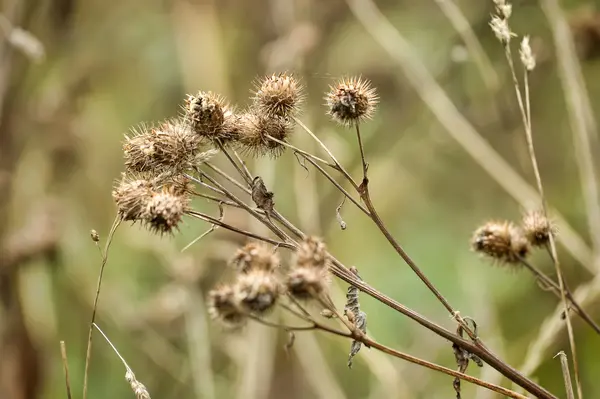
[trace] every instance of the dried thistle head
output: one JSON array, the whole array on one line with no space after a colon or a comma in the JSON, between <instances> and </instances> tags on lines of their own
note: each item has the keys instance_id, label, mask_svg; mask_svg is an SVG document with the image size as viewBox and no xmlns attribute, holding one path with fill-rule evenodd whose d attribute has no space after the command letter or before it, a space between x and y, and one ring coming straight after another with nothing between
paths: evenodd
<instances>
[{"instance_id":1,"label":"dried thistle head","mask_svg":"<svg viewBox=\"0 0 600 399\"><path fill-rule=\"evenodd\" d=\"M206 138L213 141L218 140L225 142L230 140L231 138L223 128L228 111L227 106L224 100L220 95L210 92L199 91L196 95L189 95L185 101L184 111L185 113L185 120L193 132L200 137Z\"/></svg>"},{"instance_id":2,"label":"dried thistle head","mask_svg":"<svg viewBox=\"0 0 600 399\"><path fill-rule=\"evenodd\" d=\"M302 100L302 87L295 77L286 73L281 73L268 76L257 82L253 100L256 108L260 114L269 117L286 117L294 115L298 110L299 105Z\"/></svg>"},{"instance_id":3,"label":"dried thistle head","mask_svg":"<svg viewBox=\"0 0 600 399\"><path fill-rule=\"evenodd\" d=\"M153 186L150 181L143 179L129 179L124 173L121 179L113 190L112 195L118 209L118 213L123 221L136 221L142 219L146 209L147 204L153 193Z\"/></svg>"},{"instance_id":4,"label":"dried thistle head","mask_svg":"<svg viewBox=\"0 0 600 399\"><path fill-rule=\"evenodd\" d=\"M534 56L529 42L530 40L529 36L524 36L521 42L520 49L520 58L523 65L527 71L532 71L536 65L536 61Z\"/></svg>"},{"instance_id":5,"label":"dried thistle head","mask_svg":"<svg viewBox=\"0 0 600 399\"><path fill-rule=\"evenodd\" d=\"M125 137L123 148L125 159L125 164L128 170L134 172L145 172L160 173L166 170L177 173L189 168L194 162L199 150L199 138L192 134L186 126L175 120L169 120L154 126L143 125L139 128L133 130L133 135Z\"/></svg>"},{"instance_id":6,"label":"dried thistle head","mask_svg":"<svg viewBox=\"0 0 600 399\"><path fill-rule=\"evenodd\" d=\"M233 287L227 285L223 285L209 292L208 299L208 305L209 313L213 319L217 320L229 327L240 327L245 323L246 317L239 305L238 297Z\"/></svg>"},{"instance_id":7,"label":"dried thistle head","mask_svg":"<svg viewBox=\"0 0 600 399\"><path fill-rule=\"evenodd\" d=\"M520 228L508 221L498 222L493 221L487 223L476 230L473 236L471 244L474 251L479 252L488 256L501 263L505 263L514 265L518 265L521 259L528 256L530 249L529 244Z\"/></svg>"},{"instance_id":8,"label":"dried thistle head","mask_svg":"<svg viewBox=\"0 0 600 399\"><path fill-rule=\"evenodd\" d=\"M257 270L272 272L279 266L280 262L279 256L268 246L264 244L251 242L240 248L236 252L230 263L238 269L242 273L248 273L252 271Z\"/></svg>"},{"instance_id":9,"label":"dried thistle head","mask_svg":"<svg viewBox=\"0 0 600 399\"><path fill-rule=\"evenodd\" d=\"M327 254L327 249L325 243L320 238L314 237L307 237L300 243L296 253L296 267L310 267L320 269L327 269L329 266L329 260Z\"/></svg>"},{"instance_id":10,"label":"dried thistle head","mask_svg":"<svg viewBox=\"0 0 600 399\"><path fill-rule=\"evenodd\" d=\"M275 274L270 271L260 270L253 270L250 272L239 275L235 286L235 290L239 303L246 311L259 314L270 310L275 304L282 291L280 282Z\"/></svg>"},{"instance_id":11,"label":"dried thistle head","mask_svg":"<svg viewBox=\"0 0 600 399\"><path fill-rule=\"evenodd\" d=\"M529 211L523 216L522 225L525 237L531 246L544 246L549 243L550 235L556 234L556 228L552 221L548 219L542 211Z\"/></svg>"},{"instance_id":12,"label":"dried thistle head","mask_svg":"<svg viewBox=\"0 0 600 399\"><path fill-rule=\"evenodd\" d=\"M171 233L178 225L181 221L183 215L187 209L189 204L189 199L187 194L178 189L171 186L163 188L160 192L153 193L147 203L143 216L144 221L151 231L162 234L167 233Z\"/></svg>"},{"instance_id":13,"label":"dried thistle head","mask_svg":"<svg viewBox=\"0 0 600 399\"><path fill-rule=\"evenodd\" d=\"M286 142L292 131L292 123L288 118L275 116L269 117L253 113L247 113L242 116L239 142L245 151L255 156L269 155L273 157L277 157L281 155L285 149L284 145L271 139L271 137L283 142Z\"/></svg>"},{"instance_id":14,"label":"dried thistle head","mask_svg":"<svg viewBox=\"0 0 600 399\"><path fill-rule=\"evenodd\" d=\"M361 78L352 77L341 79L335 86L330 86L330 90L325 97L328 113L334 120L343 125L348 126L354 125L371 118L374 112L378 99L375 89L371 87L370 82Z\"/></svg>"},{"instance_id":15,"label":"dried thistle head","mask_svg":"<svg viewBox=\"0 0 600 399\"><path fill-rule=\"evenodd\" d=\"M239 114L232 108L227 108L224 113L224 119L219 136L220 139L223 144L229 144L235 142L237 142L242 134L242 130L244 127L244 123L243 116Z\"/></svg>"},{"instance_id":16,"label":"dried thistle head","mask_svg":"<svg viewBox=\"0 0 600 399\"><path fill-rule=\"evenodd\" d=\"M327 269L321 269L313 267L294 267L288 274L285 283L288 292L296 298L303 300L314 298L327 290L330 282L330 277Z\"/></svg>"}]
</instances>

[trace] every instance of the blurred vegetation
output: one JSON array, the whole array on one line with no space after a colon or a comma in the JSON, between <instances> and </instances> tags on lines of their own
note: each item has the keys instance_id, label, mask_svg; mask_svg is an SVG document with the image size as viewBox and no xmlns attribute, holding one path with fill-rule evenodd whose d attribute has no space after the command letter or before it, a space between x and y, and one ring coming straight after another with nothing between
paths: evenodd
<instances>
[{"instance_id":1,"label":"blurred vegetation","mask_svg":"<svg viewBox=\"0 0 600 399\"><path fill-rule=\"evenodd\" d=\"M301 117L333 150L356 177L361 173L354 135L328 121L322 105L323 92L341 75L361 75L373 81L381 101L374 120L363 126L374 201L395 236L454 306L478 321L480 335L509 365L520 366L543 321L557 307L556 297L540 290L529 275L496 267L469 251L470 234L480 223L493 218L518 220L523 209L456 143L419 98L396 63L360 25L344 1L292 0L127 0L4 0L2 12L11 25L23 28L44 45L41 59L8 43L5 29L0 70L0 323L0 397L13 399L66 397L58 341L65 340L75 398L80 396L88 328L100 259L88 230L97 229L103 242L116 212L110 192L123 167L121 144L124 132L141 121L155 121L176 115L186 93L211 89L244 108L256 77L273 71L294 70L306 86L307 98ZM105 273L97 320L154 398L422 398L454 396L451 378L364 349L356 358L353 370L346 367L349 341L317 333L299 333L292 351L285 352L286 335L257 324L233 335L208 320L203 296L215 283L227 278L226 262L243 238L221 229L181 253L181 249L210 226L189 219L174 237L156 237L138 226L122 225L116 234ZM502 49L487 25L493 1L458 0L502 82L497 92L490 92L458 35L434 1L379 1L376 5L408 40L455 104L484 137L529 183L534 184L520 119ZM348 265L356 265L365 280L389 296L452 329L454 325L444 310L361 213L347 203L341 213L349 228L341 232L334 215L341 198L328 182L311 170L307 173L290 152L277 159L248 160L253 170L260 174L274 192L278 209L308 232L324 236L332 252ZM587 220L568 119L549 27L537 1L514 1L513 30L530 34L539 65L531 77L532 114L537 151L548 199L589 243ZM452 346L363 294L361 303L368 316L369 332L384 344L454 368ZM591 1L563 1L575 32L592 105L600 101L600 20ZM132 398L121 362L99 335L95 335L89 398ZM575 317L574 321L584 392L590 398L600 394L594 379L600 372L598 337ZM564 391L556 352L568 349L567 334L562 332L533 377L559 397ZM572 289L594 277L559 247L566 277ZM469 373L509 386L493 369L470 367ZM464 397L490 398L496 396L463 382ZM227 219L240 226L255 227L245 214L231 210ZM292 140L299 147L318 150L300 130ZM545 256L538 256L537 265L552 275L553 266ZM218 209L211 203L197 202L196 207L218 216ZM333 295L341 303L346 286L338 283ZM600 318L598 302L585 305L596 319ZM8 262L21 250L18 265Z\"/></svg>"}]
</instances>

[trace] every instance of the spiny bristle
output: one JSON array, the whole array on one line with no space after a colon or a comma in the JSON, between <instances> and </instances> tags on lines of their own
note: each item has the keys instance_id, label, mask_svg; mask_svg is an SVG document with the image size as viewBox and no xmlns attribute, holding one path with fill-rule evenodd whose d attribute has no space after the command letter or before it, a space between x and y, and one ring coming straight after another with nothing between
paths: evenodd
<instances>
[{"instance_id":1,"label":"spiny bristle","mask_svg":"<svg viewBox=\"0 0 600 399\"><path fill-rule=\"evenodd\" d=\"M300 243L296 253L296 265L299 267L313 267L321 269L329 267L328 263L327 249L325 244L320 238L314 237L307 237Z\"/></svg>"},{"instance_id":2,"label":"spiny bristle","mask_svg":"<svg viewBox=\"0 0 600 399\"><path fill-rule=\"evenodd\" d=\"M473 250L486 255L500 262L515 265L519 265L522 259L528 256L530 249L529 244L520 228L508 221L498 222L493 221L487 223L476 230L474 234L471 242Z\"/></svg>"},{"instance_id":3,"label":"spiny bristle","mask_svg":"<svg viewBox=\"0 0 600 399\"><path fill-rule=\"evenodd\" d=\"M141 125L139 129L133 129L133 136L126 136L123 146L126 168L132 172L150 172L158 174L166 170L176 172L180 172L190 168L199 150L199 138L192 134L183 124L175 120L169 120L154 126Z\"/></svg>"},{"instance_id":4,"label":"spiny bristle","mask_svg":"<svg viewBox=\"0 0 600 399\"><path fill-rule=\"evenodd\" d=\"M533 246L544 246L549 243L550 236L556 233L556 228L552 221L548 219L542 211L529 211L523 216L522 225L525 236L529 243Z\"/></svg>"},{"instance_id":5,"label":"spiny bristle","mask_svg":"<svg viewBox=\"0 0 600 399\"><path fill-rule=\"evenodd\" d=\"M144 221L151 231L163 234L172 232L178 225L181 221L183 215L187 209L189 202L187 195L176 188L170 187L164 188L160 192L154 193L148 201L143 217Z\"/></svg>"},{"instance_id":6,"label":"spiny bristle","mask_svg":"<svg viewBox=\"0 0 600 399\"><path fill-rule=\"evenodd\" d=\"M251 272L239 275L235 287L235 291L240 304L245 309L249 312L260 314L266 312L274 306L282 290L281 285L275 274L270 271L260 270L252 270Z\"/></svg>"},{"instance_id":7,"label":"spiny bristle","mask_svg":"<svg viewBox=\"0 0 600 399\"><path fill-rule=\"evenodd\" d=\"M273 157L277 157L281 155L285 149L285 146L271 139L270 136L285 143L292 131L292 124L290 120L286 118L273 116L274 117L267 117L253 113L247 113L242 116L239 142L243 151L255 156L260 156L269 155Z\"/></svg>"},{"instance_id":8,"label":"spiny bristle","mask_svg":"<svg viewBox=\"0 0 600 399\"><path fill-rule=\"evenodd\" d=\"M337 122L346 126L352 126L362 122L371 118L378 102L378 97L374 88L370 87L370 82L359 77L351 77L340 80L336 85L330 86L330 90L325 97L328 114Z\"/></svg>"},{"instance_id":9,"label":"spiny bristle","mask_svg":"<svg viewBox=\"0 0 600 399\"><path fill-rule=\"evenodd\" d=\"M208 305L209 313L213 319L217 320L229 327L241 327L246 321L246 316L240 308L238 297L233 287L224 285L209 292L208 299Z\"/></svg>"},{"instance_id":10,"label":"spiny bristle","mask_svg":"<svg viewBox=\"0 0 600 399\"><path fill-rule=\"evenodd\" d=\"M184 110L185 115L184 119L193 133L200 137L213 141L219 141L224 144L229 142L235 140L235 136L231 134L231 129L228 129L226 125L227 120L235 112L226 103L223 97L212 92L199 91L196 95L189 95L185 101Z\"/></svg>"},{"instance_id":11,"label":"spiny bristle","mask_svg":"<svg viewBox=\"0 0 600 399\"><path fill-rule=\"evenodd\" d=\"M251 242L240 248L236 252L230 263L238 269L242 273L248 273L254 270L273 271L279 266L280 262L279 256L274 252L272 248L264 244Z\"/></svg>"},{"instance_id":12,"label":"spiny bristle","mask_svg":"<svg viewBox=\"0 0 600 399\"><path fill-rule=\"evenodd\" d=\"M269 117L286 117L294 115L298 110L299 105L302 99L302 87L294 76L283 73L268 76L256 83L256 90L253 98L256 109L263 115Z\"/></svg>"},{"instance_id":13,"label":"spiny bristle","mask_svg":"<svg viewBox=\"0 0 600 399\"><path fill-rule=\"evenodd\" d=\"M143 179L130 179L124 174L112 193L113 198L117 206L119 215L123 221L136 221L142 219L148 202L152 195L153 189L153 185L150 181Z\"/></svg>"}]
</instances>

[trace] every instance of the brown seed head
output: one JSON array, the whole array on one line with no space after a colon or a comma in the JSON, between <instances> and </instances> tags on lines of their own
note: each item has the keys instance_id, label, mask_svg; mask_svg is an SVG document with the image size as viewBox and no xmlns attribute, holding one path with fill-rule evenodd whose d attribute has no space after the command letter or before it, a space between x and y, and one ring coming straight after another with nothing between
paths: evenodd
<instances>
[{"instance_id":1,"label":"brown seed head","mask_svg":"<svg viewBox=\"0 0 600 399\"><path fill-rule=\"evenodd\" d=\"M181 221L184 213L187 209L189 202L189 198L179 190L172 187L165 187L159 192L153 193L146 206L143 218L150 230L159 233L171 233Z\"/></svg>"},{"instance_id":2,"label":"brown seed head","mask_svg":"<svg viewBox=\"0 0 600 399\"><path fill-rule=\"evenodd\" d=\"M220 140L224 142L230 140L223 127L228 112L227 107L223 98L215 93L199 91L196 95L189 95L185 101L184 112L185 110L185 119L192 131L200 137L206 138L210 140Z\"/></svg>"},{"instance_id":3,"label":"brown seed head","mask_svg":"<svg viewBox=\"0 0 600 399\"><path fill-rule=\"evenodd\" d=\"M235 291L239 302L246 311L256 313L264 313L273 307L282 290L281 285L275 274L269 271L261 270L252 270L251 272L239 275L235 287Z\"/></svg>"},{"instance_id":4,"label":"brown seed head","mask_svg":"<svg viewBox=\"0 0 600 399\"><path fill-rule=\"evenodd\" d=\"M300 244L296 253L296 267L309 267L321 269L326 269L329 267L329 263L326 246L320 238L314 237L306 237Z\"/></svg>"},{"instance_id":5,"label":"brown seed head","mask_svg":"<svg viewBox=\"0 0 600 399\"><path fill-rule=\"evenodd\" d=\"M522 221L522 225L525 236L531 246L543 246L549 243L550 234L556 234L556 228L552 222L540 211L530 211L525 214Z\"/></svg>"},{"instance_id":6,"label":"brown seed head","mask_svg":"<svg viewBox=\"0 0 600 399\"><path fill-rule=\"evenodd\" d=\"M292 131L292 124L289 119L282 117L267 117L252 113L247 113L242 116L239 142L242 146L242 149L255 156L262 156L267 154L273 157L277 157L281 155L285 149L285 146L271 139L270 137L285 142Z\"/></svg>"},{"instance_id":7,"label":"brown seed head","mask_svg":"<svg viewBox=\"0 0 600 399\"><path fill-rule=\"evenodd\" d=\"M193 164L198 153L199 138L193 134L182 124L172 119L155 126L142 126L136 130L132 136L126 136L123 146L126 167L132 172L147 172L160 173L164 171L171 171L177 173L187 169Z\"/></svg>"},{"instance_id":8,"label":"brown seed head","mask_svg":"<svg viewBox=\"0 0 600 399\"><path fill-rule=\"evenodd\" d=\"M520 228L507 221L502 222L489 222L475 231L472 240L472 246L473 250L484 254L502 263L518 265L521 258L525 258L529 253L530 248L528 242Z\"/></svg>"},{"instance_id":9,"label":"brown seed head","mask_svg":"<svg viewBox=\"0 0 600 399\"><path fill-rule=\"evenodd\" d=\"M289 293L295 297L303 300L313 298L320 295L322 292L326 291L330 281L330 277L326 269L321 269L313 267L295 267L288 274L285 284Z\"/></svg>"},{"instance_id":10,"label":"brown seed head","mask_svg":"<svg viewBox=\"0 0 600 399\"><path fill-rule=\"evenodd\" d=\"M374 112L378 99L375 89L371 87L369 82L360 78L351 77L353 78L344 78L338 82L335 86L330 86L330 90L325 97L328 113L336 122L346 126L352 126L371 118Z\"/></svg>"},{"instance_id":11,"label":"brown seed head","mask_svg":"<svg viewBox=\"0 0 600 399\"><path fill-rule=\"evenodd\" d=\"M239 327L245 323L246 317L240 308L236 293L233 287L229 286L222 286L209 292L208 306L209 312L212 318L220 321L230 327Z\"/></svg>"},{"instance_id":12,"label":"brown seed head","mask_svg":"<svg viewBox=\"0 0 600 399\"><path fill-rule=\"evenodd\" d=\"M141 179L132 180L128 178L123 174L122 178L114 189L112 193L113 198L117 206L120 217L126 221L136 221L142 219L146 209L148 202L152 195L153 186L151 182L147 180Z\"/></svg>"},{"instance_id":13,"label":"brown seed head","mask_svg":"<svg viewBox=\"0 0 600 399\"><path fill-rule=\"evenodd\" d=\"M230 263L238 269L242 273L248 273L255 270L267 271L270 272L275 270L279 266L280 262L279 256L273 251L273 249L264 244L251 242L240 248L236 252Z\"/></svg>"},{"instance_id":14,"label":"brown seed head","mask_svg":"<svg viewBox=\"0 0 600 399\"><path fill-rule=\"evenodd\" d=\"M256 84L256 91L253 98L256 109L263 115L269 117L287 117L295 114L302 99L302 87L294 77L285 73L279 73L263 79Z\"/></svg>"}]
</instances>

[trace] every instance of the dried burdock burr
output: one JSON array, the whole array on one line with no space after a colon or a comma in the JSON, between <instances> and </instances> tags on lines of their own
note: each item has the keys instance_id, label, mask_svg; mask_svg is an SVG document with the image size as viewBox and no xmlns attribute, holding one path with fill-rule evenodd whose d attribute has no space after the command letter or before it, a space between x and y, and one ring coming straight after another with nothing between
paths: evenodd
<instances>
[{"instance_id":1,"label":"dried burdock burr","mask_svg":"<svg viewBox=\"0 0 600 399\"><path fill-rule=\"evenodd\" d=\"M242 273L248 273L252 271L257 270L272 272L279 266L280 262L279 256L274 251L272 248L264 244L252 242L247 244L243 247L238 249L229 263Z\"/></svg>"},{"instance_id":2,"label":"dried burdock burr","mask_svg":"<svg viewBox=\"0 0 600 399\"><path fill-rule=\"evenodd\" d=\"M329 260L327 254L327 248L324 242L319 238L311 236L301 241L296 252L296 267L310 267L320 269L327 269L329 266Z\"/></svg>"},{"instance_id":3,"label":"dried burdock burr","mask_svg":"<svg viewBox=\"0 0 600 399\"><path fill-rule=\"evenodd\" d=\"M221 96L211 92L200 91L194 95L189 95L185 101L184 110L185 114L184 119L193 133L198 136L212 141L219 140L226 142L233 138L223 128L227 114L233 111L228 111L228 107Z\"/></svg>"},{"instance_id":4,"label":"dried burdock burr","mask_svg":"<svg viewBox=\"0 0 600 399\"><path fill-rule=\"evenodd\" d=\"M138 128L133 130L133 135L125 137L123 148L125 159L125 165L130 172L150 172L157 174L167 171L178 173L189 168L196 160L199 150L199 138L193 134L185 125L176 120L169 120L154 126L142 125Z\"/></svg>"},{"instance_id":5,"label":"dried burdock burr","mask_svg":"<svg viewBox=\"0 0 600 399\"><path fill-rule=\"evenodd\" d=\"M521 229L510 222L506 221L499 222L491 221L480 227L475 231L471 242L473 250L486 255L501 263L515 265L519 265L522 259L526 257L530 251L530 246Z\"/></svg>"},{"instance_id":6,"label":"dried burdock burr","mask_svg":"<svg viewBox=\"0 0 600 399\"><path fill-rule=\"evenodd\" d=\"M548 219L542 211L529 211L523 216L522 225L525 237L531 246L538 247L547 245L549 243L550 235L556 234L556 228L550 219Z\"/></svg>"},{"instance_id":7,"label":"dried burdock burr","mask_svg":"<svg viewBox=\"0 0 600 399\"><path fill-rule=\"evenodd\" d=\"M229 327L241 327L246 321L246 317L240 307L237 295L233 287L228 285L224 285L210 291L208 295L208 305L209 313L213 319L217 320Z\"/></svg>"},{"instance_id":8,"label":"dried burdock burr","mask_svg":"<svg viewBox=\"0 0 600 399\"><path fill-rule=\"evenodd\" d=\"M259 113L268 117L285 117L292 116L297 113L299 105L302 100L302 87L295 77L286 73L280 73L268 76L256 83L256 90L253 98L254 106Z\"/></svg>"},{"instance_id":9,"label":"dried burdock burr","mask_svg":"<svg viewBox=\"0 0 600 399\"><path fill-rule=\"evenodd\" d=\"M292 131L292 124L289 118L275 116L269 117L251 112L241 116L241 126L239 140L242 150L254 156L260 156L269 155L273 157L278 157L286 150L284 145L272 139L273 138L282 142L286 142Z\"/></svg>"},{"instance_id":10,"label":"dried burdock burr","mask_svg":"<svg viewBox=\"0 0 600 399\"><path fill-rule=\"evenodd\" d=\"M372 117L376 106L378 102L378 97L374 88L372 88L369 82L361 78L352 77L350 78L344 78L334 85L330 86L330 90L325 97L328 114L337 122L346 126L352 126Z\"/></svg>"},{"instance_id":11,"label":"dried burdock burr","mask_svg":"<svg viewBox=\"0 0 600 399\"><path fill-rule=\"evenodd\" d=\"M321 240L315 237L306 237L299 245L296 255L295 263L288 274L286 280L286 286L290 294L300 299L308 299L318 295L327 290L330 281L329 270L329 263L326 246Z\"/></svg>"},{"instance_id":12,"label":"dried burdock burr","mask_svg":"<svg viewBox=\"0 0 600 399\"><path fill-rule=\"evenodd\" d=\"M143 179L129 179L124 173L122 177L112 193L113 198L117 206L119 215L123 221L132 221L141 220L146 210L147 204L153 193L153 187L150 181Z\"/></svg>"},{"instance_id":13,"label":"dried burdock burr","mask_svg":"<svg viewBox=\"0 0 600 399\"><path fill-rule=\"evenodd\" d=\"M255 269L248 273L244 273L239 275L235 285L235 292L242 308L249 312L259 314L266 312L274 306L279 296L282 291L280 282L277 278L276 274L271 271L259 270Z\"/></svg>"},{"instance_id":14,"label":"dried burdock burr","mask_svg":"<svg viewBox=\"0 0 600 399\"><path fill-rule=\"evenodd\" d=\"M173 187L165 187L159 192L153 193L147 203L143 216L144 221L151 231L162 234L171 232L176 229L189 205L189 199L186 194Z\"/></svg>"}]
</instances>

